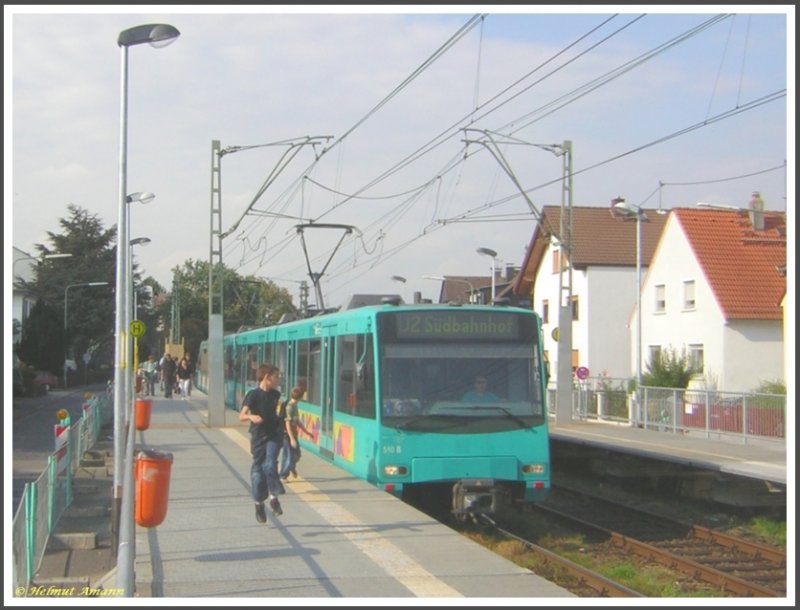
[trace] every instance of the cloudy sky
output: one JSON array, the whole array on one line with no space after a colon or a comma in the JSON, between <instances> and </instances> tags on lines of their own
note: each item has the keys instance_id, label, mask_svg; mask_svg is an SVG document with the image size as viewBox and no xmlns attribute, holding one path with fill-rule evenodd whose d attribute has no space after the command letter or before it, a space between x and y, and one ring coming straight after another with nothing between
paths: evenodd
<instances>
[{"instance_id":1,"label":"cloudy sky","mask_svg":"<svg viewBox=\"0 0 800 610\"><path fill-rule=\"evenodd\" d=\"M168 23L180 30L180 37L167 47L133 46L128 53L127 192L150 191L157 195L149 205L131 205L130 237L150 237L150 245L133 249L141 270L171 288L172 270L189 259L209 260L213 140L228 152L220 159L224 263L241 273L272 279L295 295L310 273L321 273L325 306L340 305L352 293L399 292L409 300L415 290L435 299L440 286L423 275L489 275L490 259L475 252L481 246L498 252L498 265L521 264L541 206L561 204L564 142L571 141L574 206L607 206L616 195L647 208L691 206L702 202L746 207L752 191L760 191L768 209L785 210L794 190L794 8L711 5L664 7L596 7L591 14L567 7L413 7L329 7L324 14L313 8L171 6L168 13L142 12L138 6L75 8L5 6L5 244L30 252L58 227L71 202L98 216L108 228L118 222L120 165L121 31L141 24Z\"/></svg>"}]
</instances>

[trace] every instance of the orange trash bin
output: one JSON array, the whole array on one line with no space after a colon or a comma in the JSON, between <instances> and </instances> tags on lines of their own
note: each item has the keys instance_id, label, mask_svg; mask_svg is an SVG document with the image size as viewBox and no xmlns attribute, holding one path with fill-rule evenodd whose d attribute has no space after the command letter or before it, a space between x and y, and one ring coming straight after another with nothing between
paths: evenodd
<instances>
[{"instance_id":1,"label":"orange trash bin","mask_svg":"<svg viewBox=\"0 0 800 610\"><path fill-rule=\"evenodd\" d=\"M153 527L162 523L166 515L168 502L170 477L173 458L172 454L151 450L142 450L136 455L135 474L135 520L138 525L145 527Z\"/></svg>"},{"instance_id":2,"label":"orange trash bin","mask_svg":"<svg viewBox=\"0 0 800 610\"><path fill-rule=\"evenodd\" d=\"M136 430L141 431L149 429L152 407L152 399L147 399L137 398L135 401L135 424Z\"/></svg>"}]
</instances>

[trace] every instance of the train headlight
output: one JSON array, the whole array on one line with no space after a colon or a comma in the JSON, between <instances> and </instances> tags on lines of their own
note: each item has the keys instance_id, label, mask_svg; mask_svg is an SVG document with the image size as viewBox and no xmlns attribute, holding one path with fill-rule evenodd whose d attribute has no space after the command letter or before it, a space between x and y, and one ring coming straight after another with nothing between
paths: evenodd
<instances>
[{"instance_id":1,"label":"train headlight","mask_svg":"<svg viewBox=\"0 0 800 610\"><path fill-rule=\"evenodd\" d=\"M543 474L547 471L544 464L523 464L522 469L523 473L528 474Z\"/></svg>"},{"instance_id":2,"label":"train headlight","mask_svg":"<svg viewBox=\"0 0 800 610\"><path fill-rule=\"evenodd\" d=\"M388 476L393 477L406 475L408 471L405 466L395 465L386 465L383 469L384 476Z\"/></svg>"}]
</instances>

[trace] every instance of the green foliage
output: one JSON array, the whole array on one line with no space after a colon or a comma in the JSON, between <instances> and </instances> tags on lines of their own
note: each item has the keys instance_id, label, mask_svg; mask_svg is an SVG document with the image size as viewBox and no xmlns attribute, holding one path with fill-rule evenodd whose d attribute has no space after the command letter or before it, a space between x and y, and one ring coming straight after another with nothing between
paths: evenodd
<instances>
[{"instance_id":1,"label":"green foliage","mask_svg":"<svg viewBox=\"0 0 800 610\"><path fill-rule=\"evenodd\" d=\"M646 386L673 388L687 388L690 380L697 372L692 368L686 351L682 350L679 355L673 348L667 348L659 351L657 355L648 362L646 371L642 376L642 384Z\"/></svg>"},{"instance_id":2,"label":"green foliage","mask_svg":"<svg viewBox=\"0 0 800 610\"><path fill-rule=\"evenodd\" d=\"M251 275L243 277L223 265L223 314L224 332L233 332L242 327L257 327L274 323L285 313L294 311L290 294L270 281ZM178 336L184 340L186 351L195 359L201 341L207 338L209 310L208 302L209 262L190 259L181 266L173 268L173 283L171 295L158 309L169 334L171 328L173 303L178 303L180 326Z\"/></svg>"},{"instance_id":3,"label":"green foliage","mask_svg":"<svg viewBox=\"0 0 800 610\"><path fill-rule=\"evenodd\" d=\"M27 368L47 371L60 376L63 370L64 338L62 324L56 311L40 299L32 308L29 316L23 325L21 341L16 350L17 355Z\"/></svg>"},{"instance_id":4,"label":"green foliage","mask_svg":"<svg viewBox=\"0 0 800 610\"><path fill-rule=\"evenodd\" d=\"M613 417L627 418L627 400L628 394L635 388L635 381L627 387L624 381L618 379L615 384L603 371L599 377L596 388L596 392L604 394L604 407L606 415Z\"/></svg>"},{"instance_id":5,"label":"green foliage","mask_svg":"<svg viewBox=\"0 0 800 610\"><path fill-rule=\"evenodd\" d=\"M778 380L772 381L762 381L755 391L755 393L782 395L786 396L786 386L785 382Z\"/></svg>"},{"instance_id":6,"label":"green foliage","mask_svg":"<svg viewBox=\"0 0 800 610\"><path fill-rule=\"evenodd\" d=\"M774 546L786 546L786 525L785 521L780 522L760 517L756 517L751 522L751 528L768 543Z\"/></svg>"},{"instance_id":7,"label":"green foliage","mask_svg":"<svg viewBox=\"0 0 800 610\"><path fill-rule=\"evenodd\" d=\"M116 303L114 293L116 282L116 228L104 229L99 217L71 203L66 217L58 220L62 233L48 232L49 245L35 244L36 257L42 260L35 267L32 281L17 281L16 287L37 303L21 330L21 342L17 350L20 358L40 369L62 374L65 355L72 357L79 363L82 354L91 353L94 366L113 365L115 355ZM184 343L187 353L196 358L200 342L208 337L209 262L190 260L173 270L173 283L169 294L153 277L142 278L133 254L132 269L137 305L134 318L144 322L146 330L138 345L140 362L150 354L159 354L166 340L174 336ZM270 281L251 275L243 277L223 266L223 308L224 332L231 332L245 326L257 327L276 323L283 314L294 311L290 294ZM71 258L41 259L44 254L71 253ZM85 286L94 282L106 282L108 286Z\"/></svg>"},{"instance_id":8,"label":"green foliage","mask_svg":"<svg viewBox=\"0 0 800 610\"><path fill-rule=\"evenodd\" d=\"M29 317L22 329L24 345L20 345L20 357L34 363L38 367L61 375L65 353L75 354L77 358L88 351L93 351L98 362L112 363L114 345L113 334L115 314L114 293L116 266L115 229L105 229L97 216L71 203L68 217L59 220L63 233L46 232L51 245L35 244L36 258L55 253L71 253L71 258L45 259L35 265L33 281L18 281L16 287L47 309L48 313ZM79 286L91 282L107 282L108 286Z\"/></svg>"}]
</instances>

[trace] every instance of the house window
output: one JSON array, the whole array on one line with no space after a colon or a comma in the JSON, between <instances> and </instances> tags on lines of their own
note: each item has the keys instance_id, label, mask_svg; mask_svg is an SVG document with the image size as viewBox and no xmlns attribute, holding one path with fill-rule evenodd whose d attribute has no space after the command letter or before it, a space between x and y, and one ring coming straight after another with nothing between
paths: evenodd
<instances>
[{"instance_id":1,"label":"house window","mask_svg":"<svg viewBox=\"0 0 800 610\"><path fill-rule=\"evenodd\" d=\"M655 285L655 313L664 313L666 310L665 287L662 283L661 285Z\"/></svg>"},{"instance_id":2,"label":"house window","mask_svg":"<svg viewBox=\"0 0 800 610\"><path fill-rule=\"evenodd\" d=\"M694 280L683 281L683 308L692 310L695 309L695 284Z\"/></svg>"},{"instance_id":3,"label":"house window","mask_svg":"<svg viewBox=\"0 0 800 610\"><path fill-rule=\"evenodd\" d=\"M661 352L661 346L657 345L649 345L648 348L648 358L647 363L651 364L656 362L660 356Z\"/></svg>"},{"instance_id":4,"label":"house window","mask_svg":"<svg viewBox=\"0 0 800 610\"><path fill-rule=\"evenodd\" d=\"M568 262L566 258L562 253L561 249L556 247L552 252L552 273L559 273L561 269L559 263L560 259L563 263L565 270L568 266Z\"/></svg>"},{"instance_id":5,"label":"house window","mask_svg":"<svg viewBox=\"0 0 800 610\"><path fill-rule=\"evenodd\" d=\"M579 301L578 296L572 296L572 320L575 321L579 320Z\"/></svg>"},{"instance_id":6,"label":"house window","mask_svg":"<svg viewBox=\"0 0 800 610\"><path fill-rule=\"evenodd\" d=\"M549 301L547 300L543 300L542 303L542 322L545 324L549 323Z\"/></svg>"},{"instance_id":7,"label":"house window","mask_svg":"<svg viewBox=\"0 0 800 610\"><path fill-rule=\"evenodd\" d=\"M688 356L689 364L695 373L702 374L704 371L704 350L702 344L689 344L688 349Z\"/></svg>"}]
</instances>

